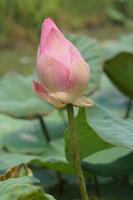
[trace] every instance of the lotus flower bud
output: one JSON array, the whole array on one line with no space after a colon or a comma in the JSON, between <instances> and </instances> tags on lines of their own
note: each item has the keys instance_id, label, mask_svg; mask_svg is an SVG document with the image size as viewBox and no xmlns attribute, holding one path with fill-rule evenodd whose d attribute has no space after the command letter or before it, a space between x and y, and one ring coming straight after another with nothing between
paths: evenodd
<instances>
[{"instance_id":1,"label":"lotus flower bud","mask_svg":"<svg viewBox=\"0 0 133 200\"><path fill-rule=\"evenodd\" d=\"M50 103L59 108L66 106L68 104L72 104L76 106L92 106L92 101L86 97L82 95L87 86L89 80L90 74L89 67L83 58L80 53L72 43L64 37L64 36L51 19L47 18L42 25L40 42L37 54L37 66L36 70L38 79L33 81L33 87L38 96L42 99Z\"/></svg>"}]
</instances>

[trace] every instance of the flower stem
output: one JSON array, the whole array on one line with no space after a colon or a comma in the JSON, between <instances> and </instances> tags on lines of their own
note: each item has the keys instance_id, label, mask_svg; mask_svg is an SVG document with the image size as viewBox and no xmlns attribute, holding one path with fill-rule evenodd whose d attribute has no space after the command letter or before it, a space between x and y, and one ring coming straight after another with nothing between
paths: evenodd
<instances>
[{"instance_id":1,"label":"flower stem","mask_svg":"<svg viewBox=\"0 0 133 200\"><path fill-rule=\"evenodd\" d=\"M132 101L133 99L131 98L129 98L127 105L126 113L125 114L124 118L127 119L129 118L132 107Z\"/></svg>"},{"instance_id":2,"label":"flower stem","mask_svg":"<svg viewBox=\"0 0 133 200\"><path fill-rule=\"evenodd\" d=\"M45 123L42 116L40 115L39 114L38 118L40 122L40 124L42 128L44 135L45 138L47 143L49 143L51 139L49 134Z\"/></svg>"},{"instance_id":3,"label":"flower stem","mask_svg":"<svg viewBox=\"0 0 133 200\"><path fill-rule=\"evenodd\" d=\"M81 199L84 200L89 200L88 194L87 193L85 181L83 173L81 166L80 157L78 150L77 139L76 134L76 130L74 124L74 115L73 106L70 104L68 104L67 107L68 119L68 123L71 135L71 148L72 158L73 166L75 170L77 177L79 185L81 195Z\"/></svg>"},{"instance_id":4,"label":"flower stem","mask_svg":"<svg viewBox=\"0 0 133 200\"><path fill-rule=\"evenodd\" d=\"M100 190L98 182L98 179L96 175L92 176L94 177L94 181L95 191L96 196L100 198L101 196Z\"/></svg>"}]
</instances>

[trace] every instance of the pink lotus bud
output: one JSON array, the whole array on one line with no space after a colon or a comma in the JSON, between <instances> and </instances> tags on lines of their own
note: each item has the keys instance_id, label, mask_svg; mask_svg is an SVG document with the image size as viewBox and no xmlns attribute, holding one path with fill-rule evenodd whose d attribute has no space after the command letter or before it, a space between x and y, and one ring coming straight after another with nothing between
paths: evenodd
<instances>
[{"instance_id":1,"label":"pink lotus bud","mask_svg":"<svg viewBox=\"0 0 133 200\"><path fill-rule=\"evenodd\" d=\"M38 96L59 108L63 107L70 103L77 106L92 106L92 101L86 97L82 96L84 91L87 86L90 74L89 67L79 52L76 48L71 42L67 40L54 23L51 19L47 18L42 25L40 42L37 55L37 74L39 81L33 81L33 87Z\"/></svg>"}]
</instances>

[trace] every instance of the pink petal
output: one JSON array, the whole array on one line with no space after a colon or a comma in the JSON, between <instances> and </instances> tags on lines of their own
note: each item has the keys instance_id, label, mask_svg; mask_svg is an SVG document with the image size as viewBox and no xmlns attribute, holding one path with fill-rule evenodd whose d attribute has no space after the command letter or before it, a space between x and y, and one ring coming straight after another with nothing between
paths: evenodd
<instances>
[{"instance_id":1,"label":"pink petal","mask_svg":"<svg viewBox=\"0 0 133 200\"><path fill-rule=\"evenodd\" d=\"M70 53L72 57L72 60L77 59L83 59L82 55L81 55L79 50L69 41L70 45Z\"/></svg>"},{"instance_id":2,"label":"pink petal","mask_svg":"<svg viewBox=\"0 0 133 200\"><path fill-rule=\"evenodd\" d=\"M42 25L41 32L40 44L38 49L37 58L37 64L39 59L42 53L45 57L46 56L54 58L60 62L62 62L63 63L65 67L69 68L71 63L71 56L69 50L69 41L68 41L57 27L55 23L49 18L47 18L43 23Z\"/></svg>"},{"instance_id":3,"label":"pink petal","mask_svg":"<svg viewBox=\"0 0 133 200\"><path fill-rule=\"evenodd\" d=\"M58 108L61 108L65 106L65 104L61 102L61 101L57 99L49 93L48 93L45 91L43 86L38 82L34 80L33 81L33 89L36 93L39 98L44 101L46 101Z\"/></svg>"},{"instance_id":4,"label":"pink petal","mask_svg":"<svg viewBox=\"0 0 133 200\"><path fill-rule=\"evenodd\" d=\"M34 91L35 91L38 96L46 96L47 98L48 93L47 92L41 84L37 81L33 80L32 86Z\"/></svg>"},{"instance_id":5,"label":"pink petal","mask_svg":"<svg viewBox=\"0 0 133 200\"><path fill-rule=\"evenodd\" d=\"M49 92L67 91L67 80L69 75L69 71L68 70L63 64L56 60L52 58L41 57L39 64L38 62L37 70L38 76L41 81L45 86Z\"/></svg>"},{"instance_id":6,"label":"pink petal","mask_svg":"<svg viewBox=\"0 0 133 200\"><path fill-rule=\"evenodd\" d=\"M78 59L73 59L73 62L71 68L70 74L67 82L69 89L71 92L72 93L73 93L78 96L81 96L85 90L87 86L89 79L90 72L89 71L89 67L87 63L82 59L82 57Z\"/></svg>"},{"instance_id":7,"label":"pink petal","mask_svg":"<svg viewBox=\"0 0 133 200\"><path fill-rule=\"evenodd\" d=\"M39 51L41 53L44 51L45 47L45 41L52 28L57 29L57 28L53 21L49 18L48 18L46 19L45 19L42 25L41 30L40 44Z\"/></svg>"},{"instance_id":8,"label":"pink petal","mask_svg":"<svg viewBox=\"0 0 133 200\"><path fill-rule=\"evenodd\" d=\"M60 62L64 64L64 66L68 68L69 70L71 63L71 57L69 49L69 42L68 42L60 31L56 29L52 28L45 41L45 49L44 54L53 58L54 58Z\"/></svg>"}]
</instances>

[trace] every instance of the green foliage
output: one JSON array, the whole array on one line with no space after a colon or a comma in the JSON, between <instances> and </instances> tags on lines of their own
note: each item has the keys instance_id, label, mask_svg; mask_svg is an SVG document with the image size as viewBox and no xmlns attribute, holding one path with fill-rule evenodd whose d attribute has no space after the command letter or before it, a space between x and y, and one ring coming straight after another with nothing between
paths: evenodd
<instances>
[{"instance_id":1,"label":"green foliage","mask_svg":"<svg viewBox=\"0 0 133 200\"><path fill-rule=\"evenodd\" d=\"M85 118L85 114L82 109L76 118L76 124L78 141L80 153L82 158L85 158L95 153L108 148L112 146L106 143L107 142L111 143L114 145L122 146L132 149L132 125L119 119L114 118L107 112L103 109L95 105L87 110L86 111L86 120ZM34 155L32 156L16 154L8 154L1 151L0 161L1 165L0 170L3 170L13 166L20 165L21 163L30 162L39 164L48 168L53 169L64 172L71 173L73 172L71 165L66 159L65 154L64 140L60 139L52 141L48 144L43 146L43 140L42 136L38 134L34 135L26 134L18 129L18 139L15 134L7 134L1 138L4 142L7 149L15 152L15 147L18 152L29 153L35 154ZM70 158L70 154L71 150L69 144L70 136L68 131L66 137L67 158ZM123 149L123 154L118 154L118 157L126 154ZM41 155L35 156L36 154L41 153ZM34 143L35 140L40 143ZM42 152L40 151L40 147L42 147ZM52 129L56 132L56 128ZM57 130L60 130L60 125ZM23 136L25 136L26 143ZM16 141L17 145L13 142ZM51 126L53 125L51 120ZM102 141L105 140L106 142Z\"/></svg>"},{"instance_id":2,"label":"green foliage","mask_svg":"<svg viewBox=\"0 0 133 200\"><path fill-rule=\"evenodd\" d=\"M58 0L29 0L11 0L13 1L7 0L1 0L0 7L0 24L1 28L0 37L0 44L3 45L8 45L12 44L12 45L16 44L16 42L24 41L25 40L31 43L32 42L37 41L37 36L40 30L41 24L43 21L43 19L49 16L56 18L57 9L59 4Z\"/></svg>"},{"instance_id":3,"label":"green foliage","mask_svg":"<svg viewBox=\"0 0 133 200\"><path fill-rule=\"evenodd\" d=\"M118 117L122 118L126 115L125 114L127 107L128 100L115 86L105 74L102 77L100 88L100 90L96 91L98 92L94 94L92 98L94 101L96 103L107 109L110 112L115 115L120 116ZM133 113L133 108L131 108L131 118Z\"/></svg>"},{"instance_id":4,"label":"green foliage","mask_svg":"<svg viewBox=\"0 0 133 200\"><path fill-rule=\"evenodd\" d=\"M75 1L73 0L66 0L68 1L62 0L61 5L62 3L63 8L71 13L73 12L73 14L77 16L78 14L79 16L79 13L84 15L82 16L86 16L88 12L89 16L91 14L93 14L97 12L102 12L105 5L107 5L106 1L102 0L101 0L101 4L99 6L98 2L99 2L98 0L94 0L92 3L90 0L90 2L86 0L80 1L81 0L77 0L77 3L75 7L73 7L71 6L75 4Z\"/></svg>"},{"instance_id":5,"label":"green foliage","mask_svg":"<svg viewBox=\"0 0 133 200\"><path fill-rule=\"evenodd\" d=\"M127 19L125 15L119 11L111 7L110 6L107 10L107 13L108 15L112 20L123 24L127 22Z\"/></svg>"},{"instance_id":6,"label":"green foliage","mask_svg":"<svg viewBox=\"0 0 133 200\"><path fill-rule=\"evenodd\" d=\"M33 0L27 0L29 1L23 0L24 1L18 0L12 0L12 2L9 1L11 0L2 0L0 4L0 15L2 19L2 16L4 20L5 16L9 17L15 22L19 24L19 23L25 26L31 27L35 26L35 28L39 28L40 26L41 21L46 17L49 16L54 16L54 15L56 12L57 7L58 3L58 0L54 0L48 1L50 0L39 0L41 1Z\"/></svg>"},{"instance_id":7,"label":"green foliage","mask_svg":"<svg viewBox=\"0 0 133 200\"><path fill-rule=\"evenodd\" d=\"M64 19L65 24L64 25L64 26L77 28L80 27L84 27L88 25L90 25L94 26L98 24L99 24L105 20L105 10L106 6L110 4L110 0L106 1L107 0L101 0L101 1L100 5L98 0L89 1L87 0L80 1L82 0L77 0L76 3L76 7L75 4L75 0L61 0L60 5L60 7L63 9L60 11L60 15L62 16L63 20L61 20L62 24Z\"/></svg>"},{"instance_id":8,"label":"green foliage","mask_svg":"<svg viewBox=\"0 0 133 200\"><path fill-rule=\"evenodd\" d=\"M53 107L49 104L38 99L34 93L32 89L32 86L33 76L30 76L24 77L20 75L14 74L10 75L8 75L4 77L0 80L0 113L8 114L9 115L14 117L31 119L35 118L39 115L45 115L49 113L53 110Z\"/></svg>"},{"instance_id":9,"label":"green foliage","mask_svg":"<svg viewBox=\"0 0 133 200\"><path fill-rule=\"evenodd\" d=\"M9 169L13 167L18 166L25 163L29 163L30 161L34 159L35 161L36 157L35 156L20 154L13 154L2 151L0 153L0 163L1 161L0 169L0 173L1 175L7 171Z\"/></svg>"},{"instance_id":10,"label":"green foliage","mask_svg":"<svg viewBox=\"0 0 133 200\"><path fill-rule=\"evenodd\" d=\"M32 199L37 200L56 200L50 195L48 195L44 193L42 188L41 188L39 180L33 177L22 177L18 178L11 179L4 181L0 182L0 190L1 200L11 200L9 199L17 200L28 200Z\"/></svg>"},{"instance_id":11,"label":"green foliage","mask_svg":"<svg viewBox=\"0 0 133 200\"><path fill-rule=\"evenodd\" d=\"M74 172L71 165L70 165L66 159L65 155L64 146L64 141L63 139L59 139L51 142L46 146L45 145L44 151L41 155L35 156L37 155L30 155L15 153L13 154L5 152L0 152L0 160L1 164L0 167L0 171L4 172L8 169L15 166L20 165L24 163L28 163L44 167L45 168L56 170L60 172L70 173L70 174L74 173Z\"/></svg>"},{"instance_id":12,"label":"green foliage","mask_svg":"<svg viewBox=\"0 0 133 200\"><path fill-rule=\"evenodd\" d=\"M0 148L5 148L9 151L11 152L22 153L28 153L36 155L40 154L44 152L47 145L47 141L44 132L41 127L41 125L39 119L32 121L21 120L17 119L13 119L9 117L2 115L4 116L0 116L0 125L1 129L0 140ZM66 125L62 120L58 112L55 112L50 115L46 117L44 117L44 122L47 129L49 135L52 140L62 137L62 135Z\"/></svg>"},{"instance_id":13,"label":"green foliage","mask_svg":"<svg viewBox=\"0 0 133 200\"><path fill-rule=\"evenodd\" d=\"M132 88L133 82L133 69L132 65L133 59L133 34L129 34L122 37L118 40L111 42L110 42L106 44L104 50L105 52L104 56L105 60L105 66L104 68L106 73L114 84L126 95L133 98L133 86Z\"/></svg>"},{"instance_id":14,"label":"green foliage","mask_svg":"<svg viewBox=\"0 0 133 200\"><path fill-rule=\"evenodd\" d=\"M98 152L97 153L87 157L88 158L85 158L82 164L83 169L88 173L92 172L92 173L107 177L109 176L116 177L126 175L132 175L132 170L133 164L132 159L133 161L133 154L131 150L125 148L119 147L114 147L109 149L108 149Z\"/></svg>"},{"instance_id":15,"label":"green foliage","mask_svg":"<svg viewBox=\"0 0 133 200\"><path fill-rule=\"evenodd\" d=\"M97 135L103 139L105 141L113 145L123 147L128 148L132 150L133 149L132 136L133 138L132 130L133 132L133 127L132 123L125 121L114 116L107 111L101 107L97 105L95 105L88 109L86 109L86 116L87 122L90 126L95 131Z\"/></svg>"},{"instance_id":16,"label":"green foliage","mask_svg":"<svg viewBox=\"0 0 133 200\"><path fill-rule=\"evenodd\" d=\"M0 27L1 25L0 40L1 38L0 44L4 45L9 43L13 44L19 41L19 43L22 39L29 42L32 41L36 41L40 28L43 19L49 16L58 21L61 27L66 27L70 29L78 28L78 29L83 27L85 28L98 26L106 22L107 18L106 17L106 7L108 7L113 0L101 0L101 2L99 5L99 0L87 1L89 0L82 0L84 1L78 0L76 2L76 7L75 4L75 0L21 0L1 0L0 5Z\"/></svg>"},{"instance_id":17,"label":"green foliage","mask_svg":"<svg viewBox=\"0 0 133 200\"><path fill-rule=\"evenodd\" d=\"M93 106L88 109L86 109L86 115L85 117L85 112L84 110L80 110L78 115L75 120L75 124L77 133L78 146L81 158L83 159L84 158L101 150L106 149L111 147L110 143L111 144L116 146L125 147L131 149L133 149L133 145L132 140L133 135L132 132L133 128L132 124L129 123L117 118L112 116L112 115L102 108L96 105ZM70 161L71 155L70 140L71 136L67 129L66 135L65 133L66 139L66 151L67 157Z\"/></svg>"},{"instance_id":18,"label":"green foliage","mask_svg":"<svg viewBox=\"0 0 133 200\"><path fill-rule=\"evenodd\" d=\"M76 118L75 119L75 125L77 134L78 146L80 154L81 159L82 159L88 156L104 149L112 147L111 146L111 145L105 142L98 136L97 135L97 131L96 133L92 126L91 128L88 121L88 124L87 122L85 112L85 110L84 109L80 109L78 114ZM71 148L70 143L71 135L69 131L69 129L67 129L65 133L66 150L66 154L69 161L71 157Z\"/></svg>"},{"instance_id":19,"label":"green foliage","mask_svg":"<svg viewBox=\"0 0 133 200\"><path fill-rule=\"evenodd\" d=\"M107 14L108 16L112 21L113 22L117 23L122 25L122 24L126 26L132 27L132 15L133 17L132 13L133 1L131 0L116 0L114 1L113 1L111 5L105 10L107 10Z\"/></svg>"},{"instance_id":20,"label":"green foliage","mask_svg":"<svg viewBox=\"0 0 133 200\"><path fill-rule=\"evenodd\" d=\"M1 78L0 83L0 172L1 175L11 168L26 163L32 166L44 169L49 169L68 174L74 175L74 171L71 162L70 133L68 127L65 131L65 143L63 137L63 132L67 125L64 110L52 112L54 108L48 104L39 100L33 92L31 87L33 76L24 77L17 74L11 74ZM132 119L125 121L114 116L100 106L94 103L94 106L86 109L80 109L75 118L75 124L77 132L78 146L82 162L82 166L86 176L95 175L100 175L106 177L115 177L128 176L132 175L133 161L133 155L132 151L133 147L133 131ZM119 39L114 42L106 43L104 47L105 71L115 85L127 96L132 97L133 73L132 66L133 42L133 36L130 34ZM81 52L87 62L90 66L91 74L91 79L86 94L92 95L99 88L102 72L102 55L100 46L98 41L89 37L68 34L67 36ZM28 200L33 197L36 200L44 199L45 200L54 200L51 196L45 194L41 188L39 181L32 177L21 177L0 182L0 195L2 200L14 199L18 200L23 199ZM115 89L104 77L100 90L92 96L94 100L111 111L122 116L126 103L126 98ZM37 115L42 115L49 134L51 139L51 142L47 142ZM22 13L29 2L23 1L21 9ZM4 9L5 4L0 1L0 7ZM32 26L33 20L31 23L27 22L26 26ZM27 14L33 12L34 5ZM9 53L6 58L10 64ZM16 17L17 24L20 19ZM39 12L38 20L41 17ZM14 119L10 117L20 118ZM33 61L31 63L33 68ZM35 20L35 26L37 25ZM31 121L26 119L32 119Z\"/></svg>"},{"instance_id":21,"label":"green foliage","mask_svg":"<svg viewBox=\"0 0 133 200\"><path fill-rule=\"evenodd\" d=\"M128 0L129 8L129 12L131 17L132 16L133 18L133 0Z\"/></svg>"},{"instance_id":22,"label":"green foliage","mask_svg":"<svg viewBox=\"0 0 133 200\"><path fill-rule=\"evenodd\" d=\"M29 1L25 0L21 1L22 0L16 0L16 4L14 14L15 19L18 23L22 23L24 25L28 27L34 27L39 28L40 26L40 24L45 17L49 16L53 16L56 12L57 7L58 3L58 0L51 0L53 1L45 0L27 0Z\"/></svg>"}]
</instances>

